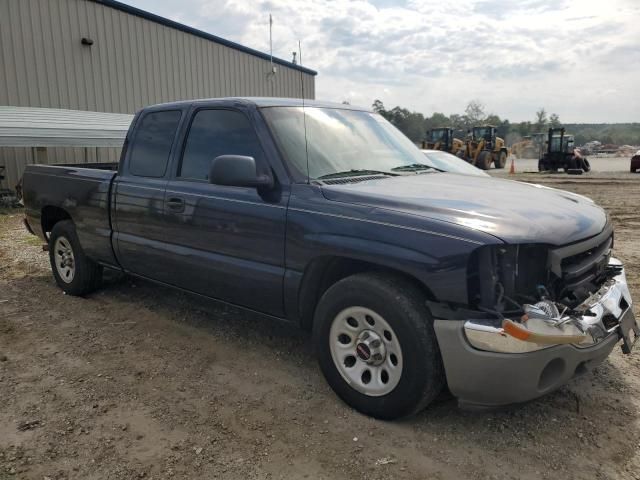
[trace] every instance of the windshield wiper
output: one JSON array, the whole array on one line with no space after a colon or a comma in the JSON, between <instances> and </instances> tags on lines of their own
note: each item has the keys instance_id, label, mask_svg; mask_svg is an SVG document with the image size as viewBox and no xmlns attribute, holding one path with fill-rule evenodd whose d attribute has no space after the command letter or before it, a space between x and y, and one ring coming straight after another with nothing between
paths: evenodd
<instances>
[{"instance_id":1,"label":"windshield wiper","mask_svg":"<svg viewBox=\"0 0 640 480\"><path fill-rule=\"evenodd\" d=\"M390 169L393 171L408 171L412 172L425 171L429 170L430 171L444 172L444 170L439 169L435 167L429 165L418 163L403 165Z\"/></svg>"},{"instance_id":2,"label":"windshield wiper","mask_svg":"<svg viewBox=\"0 0 640 480\"><path fill-rule=\"evenodd\" d=\"M375 170L363 169L351 169L346 171L332 173L323 175L316 178L320 179L325 179L342 177L355 176L377 174L392 176L395 176L395 174L388 172Z\"/></svg>"}]
</instances>

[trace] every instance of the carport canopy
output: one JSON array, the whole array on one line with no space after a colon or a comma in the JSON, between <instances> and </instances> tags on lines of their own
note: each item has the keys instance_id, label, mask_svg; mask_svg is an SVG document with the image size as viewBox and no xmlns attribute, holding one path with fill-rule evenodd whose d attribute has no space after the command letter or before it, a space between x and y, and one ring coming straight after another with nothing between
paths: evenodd
<instances>
[{"instance_id":1,"label":"carport canopy","mask_svg":"<svg viewBox=\"0 0 640 480\"><path fill-rule=\"evenodd\" d=\"M126 114L83 111L74 110L26 107L0 106L0 147L122 147L129 126L134 115Z\"/></svg>"}]
</instances>

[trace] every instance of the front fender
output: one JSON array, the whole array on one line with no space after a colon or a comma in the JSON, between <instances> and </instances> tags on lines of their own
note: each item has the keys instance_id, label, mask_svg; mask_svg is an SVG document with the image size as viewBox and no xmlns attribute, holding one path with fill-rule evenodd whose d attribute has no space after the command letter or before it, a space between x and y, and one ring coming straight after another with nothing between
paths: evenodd
<instances>
[{"instance_id":1,"label":"front fender","mask_svg":"<svg viewBox=\"0 0 640 480\"><path fill-rule=\"evenodd\" d=\"M319 191L314 193L314 186L305 186L292 195L287 214L285 303L292 304L291 296L296 298L305 270L319 257L338 257L361 261L391 269L413 277L426 287L438 301L466 304L468 299L466 278L468 259L472 251L482 245L501 243L497 238L481 232L462 229L455 225L397 212L360 205L328 201Z\"/></svg>"}]
</instances>

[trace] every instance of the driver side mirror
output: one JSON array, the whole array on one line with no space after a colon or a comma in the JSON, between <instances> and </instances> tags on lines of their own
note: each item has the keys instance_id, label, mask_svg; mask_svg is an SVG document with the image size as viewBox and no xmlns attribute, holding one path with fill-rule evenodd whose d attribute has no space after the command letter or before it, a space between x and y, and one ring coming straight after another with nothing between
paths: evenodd
<instances>
[{"instance_id":1,"label":"driver side mirror","mask_svg":"<svg viewBox=\"0 0 640 480\"><path fill-rule=\"evenodd\" d=\"M261 188L272 188L274 184L273 179L270 175L258 174L255 159L249 156L231 155L222 155L217 157L212 161L209 172L209 183L213 184L231 186Z\"/></svg>"}]
</instances>

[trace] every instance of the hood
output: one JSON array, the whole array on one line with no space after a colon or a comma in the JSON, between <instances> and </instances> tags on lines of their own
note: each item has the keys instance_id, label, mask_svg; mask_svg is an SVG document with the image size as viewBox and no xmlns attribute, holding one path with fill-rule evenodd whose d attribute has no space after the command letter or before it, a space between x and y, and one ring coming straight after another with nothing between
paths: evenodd
<instances>
[{"instance_id":1,"label":"hood","mask_svg":"<svg viewBox=\"0 0 640 480\"><path fill-rule=\"evenodd\" d=\"M542 243L556 245L564 245L596 235L604 229L607 221L606 213L587 197L547 187L488 177L469 176L446 173L425 174L401 176L350 184L334 185L324 185L322 189L325 197L333 201L357 204L397 211L427 218L451 223L490 234L508 243Z\"/></svg>"}]
</instances>

